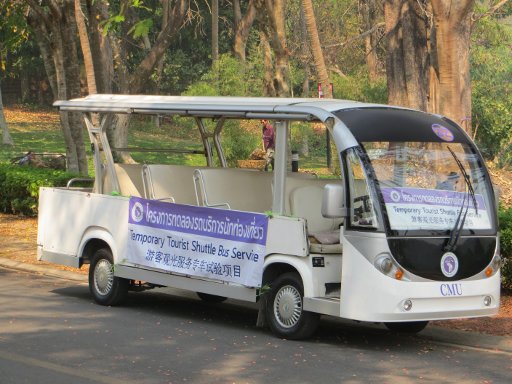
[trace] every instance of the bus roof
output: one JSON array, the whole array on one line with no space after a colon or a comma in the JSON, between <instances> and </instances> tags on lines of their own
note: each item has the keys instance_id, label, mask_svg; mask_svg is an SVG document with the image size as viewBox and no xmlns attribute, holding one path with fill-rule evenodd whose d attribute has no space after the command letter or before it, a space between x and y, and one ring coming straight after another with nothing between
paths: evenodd
<instances>
[{"instance_id":1,"label":"bus roof","mask_svg":"<svg viewBox=\"0 0 512 384\"><path fill-rule=\"evenodd\" d=\"M241 97L170 96L124 95L97 94L82 98L56 101L53 105L64 111L71 111L111 113L165 114L186 116L209 117L244 118L253 119L264 118L290 120L324 120L331 115L331 112L348 109L377 106L378 105L345 100L330 99Z\"/></svg>"}]
</instances>

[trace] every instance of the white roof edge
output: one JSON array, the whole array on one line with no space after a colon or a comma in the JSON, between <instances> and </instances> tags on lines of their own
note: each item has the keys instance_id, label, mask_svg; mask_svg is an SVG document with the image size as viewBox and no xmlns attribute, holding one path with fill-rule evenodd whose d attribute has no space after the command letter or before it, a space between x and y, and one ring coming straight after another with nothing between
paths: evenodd
<instances>
[{"instance_id":1,"label":"white roof edge","mask_svg":"<svg viewBox=\"0 0 512 384\"><path fill-rule=\"evenodd\" d=\"M73 110L85 112L90 111L112 112L119 113L128 113L138 109L148 111L187 111L193 114L194 111L209 112L217 111L221 114L227 112L278 113L296 113L312 114L319 117L316 112L324 111L319 115L342 109L348 109L366 107L390 107L385 105L364 103L355 101L331 99L295 98L236 97L186 96L129 95L97 94L81 98L66 100L58 100L52 105L67 110Z\"/></svg>"}]
</instances>

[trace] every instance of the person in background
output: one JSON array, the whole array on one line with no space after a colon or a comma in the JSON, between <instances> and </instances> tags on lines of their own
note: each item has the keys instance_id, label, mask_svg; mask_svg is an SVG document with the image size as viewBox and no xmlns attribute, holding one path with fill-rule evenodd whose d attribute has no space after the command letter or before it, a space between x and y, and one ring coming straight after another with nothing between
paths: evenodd
<instances>
[{"instance_id":1,"label":"person in background","mask_svg":"<svg viewBox=\"0 0 512 384\"><path fill-rule=\"evenodd\" d=\"M268 165L271 164L273 171L274 167L274 157L273 159L275 148L275 132L273 127L268 120L261 119L262 129L263 144L266 155L266 160L265 171L268 171Z\"/></svg>"}]
</instances>

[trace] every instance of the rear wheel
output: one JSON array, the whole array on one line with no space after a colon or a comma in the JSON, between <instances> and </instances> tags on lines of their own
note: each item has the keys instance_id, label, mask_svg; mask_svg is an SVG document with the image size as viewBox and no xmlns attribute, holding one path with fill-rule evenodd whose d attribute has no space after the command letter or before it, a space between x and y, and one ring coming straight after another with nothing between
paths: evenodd
<instances>
[{"instance_id":1,"label":"rear wheel","mask_svg":"<svg viewBox=\"0 0 512 384\"><path fill-rule=\"evenodd\" d=\"M127 294L129 286L129 280L114 276L114 269L113 258L110 250L105 248L96 251L93 256L89 271L89 289L95 301L99 304L107 306L113 306L121 303L125 298Z\"/></svg>"},{"instance_id":2,"label":"rear wheel","mask_svg":"<svg viewBox=\"0 0 512 384\"><path fill-rule=\"evenodd\" d=\"M390 330L394 332L407 333L419 333L428 325L428 321L418 321L414 322L390 322L384 323L386 327Z\"/></svg>"},{"instance_id":3,"label":"rear wheel","mask_svg":"<svg viewBox=\"0 0 512 384\"><path fill-rule=\"evenodd\" d=\"M266 307L266 316L271 331L277 336L288 339L302 339L310 337L316 330L318 326L320 315L315 313L309 312L303 310L303 297L304 293L302 281L299 275L293 271L279 276L272 284Z\"/></svg>"}]
</instances>

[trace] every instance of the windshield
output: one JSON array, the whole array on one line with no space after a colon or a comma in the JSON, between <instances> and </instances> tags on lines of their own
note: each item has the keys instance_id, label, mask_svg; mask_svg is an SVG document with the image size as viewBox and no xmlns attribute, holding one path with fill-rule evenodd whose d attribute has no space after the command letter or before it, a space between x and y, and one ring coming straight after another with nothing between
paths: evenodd
<instances>
[{"instance_id":1,"label":"windshield","mask_svg":"<svg viewBox=\"0 0 512 384\"><path fill-rule=\"evenodd\" d=\"M493 230L491 186L479 157L467 143L413 142L361 142L372 167L377 181L376 186L381 197L391 230L398 231L430 230L446 232L458 227L462 230Z\"/></svg>"}]
</instances>

